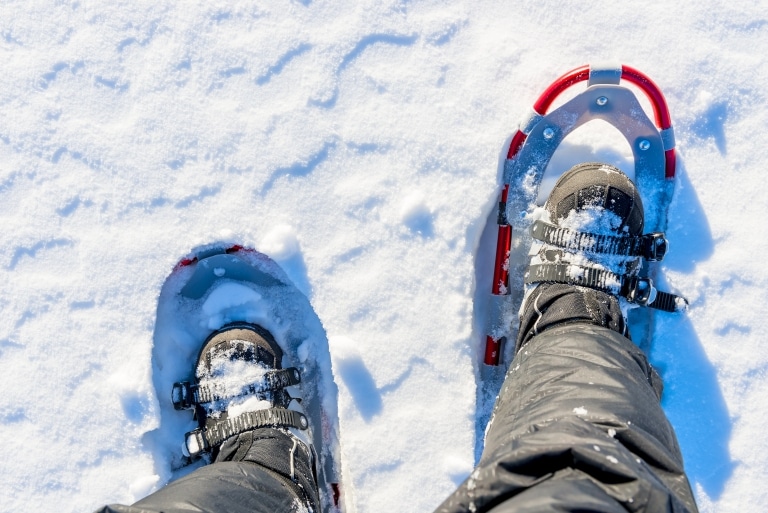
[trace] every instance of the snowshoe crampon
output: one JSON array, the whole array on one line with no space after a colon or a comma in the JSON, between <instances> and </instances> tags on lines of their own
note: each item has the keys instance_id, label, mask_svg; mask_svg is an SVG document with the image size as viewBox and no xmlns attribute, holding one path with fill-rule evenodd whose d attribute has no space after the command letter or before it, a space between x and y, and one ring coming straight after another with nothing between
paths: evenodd
<instances>
[{"instance_id":1,"label":"snowshoe crampon","mask_svg":"<svg viewBox=\"0 0 768 513\"><path fill-rule=\"evenodd\" d=\"M523 118L507 149L502 176L503 184L498 210L498 230L491 298L488 310L484 363L491 366L499 365L505 340L515 340L517 325L517 315L523 295L523 277L531 244L531 211L536 205L545 172L555 152L566 137L581 126L593 120L602 120L617 129L630 146L634 163L634 179L645 206L645 232L663 232L666 227L667 206L673 194L676 164L674 135L668 108L662 93L653 81L638 70L622 65L583 66L566 73L551 84L535 103L532 110ZM653 308L636 308L631 310L629 318L630 330L635 340L649 340L652 327ZM550 109L559 96L574 85L585 81L588 87L555 109ZM631 84L645 94L651 105L654 121L650 120L634 92L624 84ZM650 280L656 268L645 264L639 279ZM666 247L665 240L657 259L660 260Z\"/></svg>"},{"instance_id":2,"label":"snowshoe crampon","mask_svg":"<svg viewBox=\"0 0 768 513\"><path fill-rule=\"evenodd\" d=\"M160 404L160 426L148 435L161 459L157 466L165 481L179 477L207 462L208 454L192 458L182 450L185 434L198 426L189 410L176 410L172 390L178 395L178 384L193 381L197 358L204 342L210 334L231 323L244 322L258 325L272 334L282 351L282 367L299 369L301 377L302 407L309 420L312 443L317 456L316 468L322 511L344 511L340 482L339 424L337 406L338 391L333 379L327 336L321 323L304 294L298 290L278 264L265 255L238 245L213 245L200 248L179 262L165 282L160 294L154 337L153 356L153 379Z\"/></svg>"}]
</instances>

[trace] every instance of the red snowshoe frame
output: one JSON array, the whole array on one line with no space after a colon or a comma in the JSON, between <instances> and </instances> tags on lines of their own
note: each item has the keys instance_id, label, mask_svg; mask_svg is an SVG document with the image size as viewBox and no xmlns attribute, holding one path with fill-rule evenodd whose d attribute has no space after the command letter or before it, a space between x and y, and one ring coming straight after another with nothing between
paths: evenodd
<instances>
[{"instance_id":1,"label":"red snowshoe frame","mask_svg":"<svg viewBox=\"0 0 768 513\"><path fill-rule=\"evenodd\" d=\"M534 195L529 191L522 193L516 191L533 187L537 194L540 181L549 161L562 140L575 129L592 119L602 119L619 130L631 146L635 163L635 182L644 182L651 195L643 198L646 205L667 202L671 196L676 166L675 146L669 111L664 97L657 85L642 72L625 65L593 66L585 65L568 72L553 82L536 101L531 112L523 118L509 145L504 172L504 183L500 198L498 217L498 233L489 317L497 316L490 320L487 330L484 363L488 365L498 365L507 329L500 325L503 309L515 308L514 301L509 301L510 289L510 272L515 265L521 270L522 262L514 262L511 256L513 249L513 226L520 228L522 223L518 214L524 211ZM619 85L622 80L631 83L643 91L652 104L655 124L651 123L631 90ZM587 80L589 88L548 114L548 109L561 94L572 86ZM646 214L646 227L663 230L666 220L666 208L662 215L649 219ZM525 196L516 206L510 204L514 194ZM527 237L527 230L517 233L515 237ZM642 192L642 183L637 183Z\"/></svg>"}]
</instances>

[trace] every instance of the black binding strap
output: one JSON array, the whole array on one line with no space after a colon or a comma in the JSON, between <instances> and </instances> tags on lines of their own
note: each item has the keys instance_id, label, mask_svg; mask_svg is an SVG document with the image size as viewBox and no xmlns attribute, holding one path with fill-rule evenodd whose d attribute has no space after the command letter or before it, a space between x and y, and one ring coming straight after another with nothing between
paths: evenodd
<instances>
[{"instance_id":1,"label":"black binding strap","mask_svg":"<svg viewBox=\"0 0 768 513\"><path fill-rule=\"evenodd\" d=\"M300 374L297 368L291 366L290 368L268 371L264 375L262 381L245 386L241 392L236 394L221 394L222 386L215 382L207 385L192 384L186 381L174 383L172 393L172 401L175 409L180 410L191 408L195 405L252 394L268 392L277 390L300 383Z\"/></svg>"},{"instance_id":2,"label":"black binding strap","mask_svg":"<svg viewBox=\"0 0 768 513\"><path fill-rule=\"evenodd\" d=\"M587 233L560 227L537 219L532 225L530 230L532 238L563 248L576 251L586 251L596 253L643 257L649 261L661 261L665 255L668 247L668 243L662 232L654 232L638 236L619 236Z\"/></svg>"},{"instance_id":3,"label":"black binding strap","mask_svg":"<svg viewBox=\"0 0 768 513\"><path fill-rule=\"evenodd\" d=\"M657 290L655 299L650 306L653 308L669 312L675 312L684 310L688 307L688 302L685 298L669 293Z\"/></svg>"},{"instance_id":4,"label":"black binding strap","mask_svg":"<svg viewBox=\"0 0 768 513\"><path fill-rule=\"evenodd\" d=\"M632 303L669 312L677 312L685 309L688 304L685 298L669 293L655 290L650 279L634 276L620 275L604 270L568 264L532 264L526 269L524 281L527 285L540 282L560 283L587 287L623 297Z\"/></svg>"},{"instance_id":5,"label":"black binding strap","mask_svg":"<svg viewBox=\"0 0 768 513\"><path fill-rule=\"evenodd\" d=\"M230 418L208 424L204 430L198 429L186 433L185 438L186 448L190 456L195 456L220 444L227 438L255 429L265 427L286 427L306 430L308 426L307 418L301 412L280 408L270 408L246 413Z\"/></svg>"}]
</instances>

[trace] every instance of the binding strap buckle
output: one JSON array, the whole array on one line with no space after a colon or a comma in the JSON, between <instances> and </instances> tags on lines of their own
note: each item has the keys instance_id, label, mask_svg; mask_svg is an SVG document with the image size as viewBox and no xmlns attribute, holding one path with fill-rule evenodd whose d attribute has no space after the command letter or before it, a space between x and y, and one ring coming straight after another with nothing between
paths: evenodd
<instances>
[{"instance_id":1,"label":"binding strap buckle","mask_svg":"<svg viewBox=\"0 0 768 513\"><path fill-rule=\"evenodd\" d=\"M653 303L656 298L657 292L651 280L647 278L643 278L636 276L632 276L625 280L626 291L622 291L622 295L630 302L643 306L647 306Z\"/></svg>"}]
</instances>

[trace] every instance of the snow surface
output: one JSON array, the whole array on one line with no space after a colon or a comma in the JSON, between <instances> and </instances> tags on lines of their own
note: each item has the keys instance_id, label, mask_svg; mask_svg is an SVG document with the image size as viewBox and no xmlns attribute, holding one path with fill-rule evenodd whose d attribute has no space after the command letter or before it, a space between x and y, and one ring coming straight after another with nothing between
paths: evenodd
<instances>
[{"instance_id":1,"label":"snow surface","mask_svg":"<svg viewBox=\"0 0 768 513\"><path fill-rule=\"evenodd\" d=\"M678 186L669 221L670 250L659 288L684 293L692 303L687 316L660 314L652 359L666 380L664 405L675 427L702 511L759 512L768 501L768 352L764 319L768 317L768 278L762 256L768 254L767 197L764 193L768 84L768 2L732 4L713 1L576 3L464 1L257 2L79 1L8 0L0 4L0 280L0 363L4 385L0 403L0 432L7 452L0 467L0 511L88 511L108 502L132 503L162 483L147 436L159 423L150 361L158 296L171 267L195 245L235 239L273 255L310 299L329 334L339 389L344 480L354 511L430 511L472 471L475 454L475 382L483 321L474 313L491 284L486 278L491 252L483 228L494 221L500 148L539 94L559 74L584 63L617 60L645 71L662 87L670 104L679 151ZM594 153L620 168L627 158L595 134L568 141L563 158L577 161Z\"/></svg>"}]
</instances>

